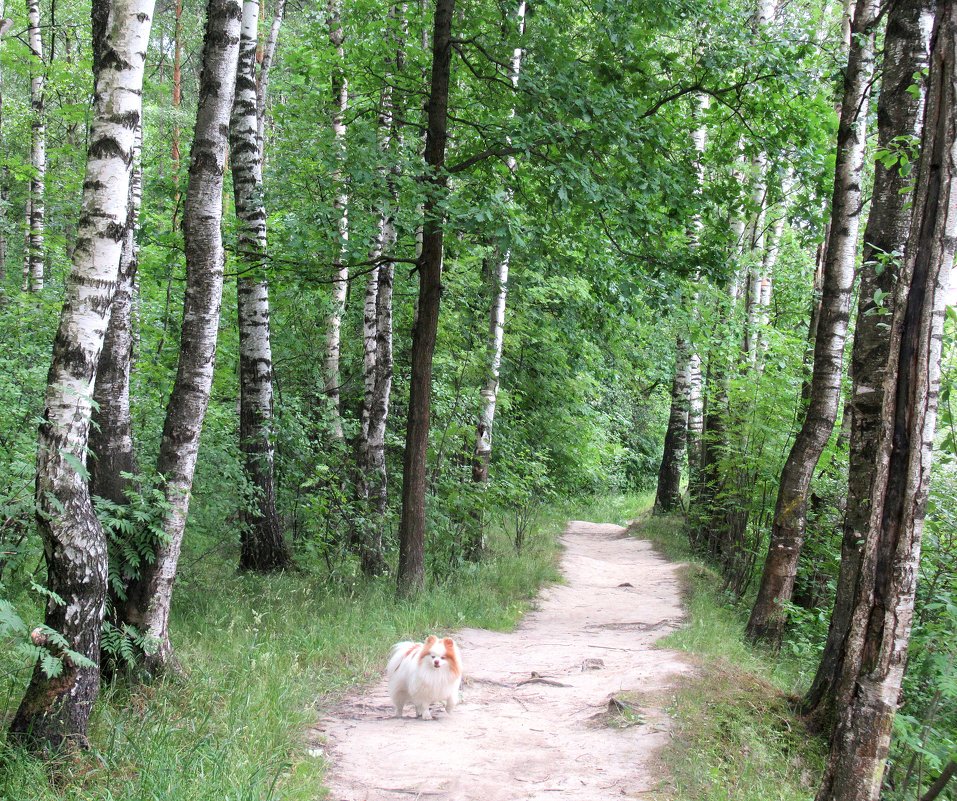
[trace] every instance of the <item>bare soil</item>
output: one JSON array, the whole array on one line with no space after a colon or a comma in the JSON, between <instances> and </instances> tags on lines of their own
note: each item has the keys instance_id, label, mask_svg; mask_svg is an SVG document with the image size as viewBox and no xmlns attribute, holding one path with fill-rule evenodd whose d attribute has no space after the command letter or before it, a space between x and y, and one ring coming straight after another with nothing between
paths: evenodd
<instances>
[{"instance_id":1,"label":"bare soil","mask_svg":"<svg viewBox=\"0 0 957 801\"><path fill-rule=\"evenodd\" d=\"M564 553L561 565L567 584L551 586L542 593L536 607L511 634L469 628L456 633L466 671L461 703L451 715L435 705L433 721L394 717L385 681L335 707L312 735L330 761L328 783L333 801L385 801L419 799L458 801L566 801L598 801L622 798L655 798L666 782L655 754L669 741L668 720L660 708L640 705L664 698L678 676L692 670L679 654L654 647L654 642L682 623L679 566L663 560L647 542L627 536L620 526L572 521L563 536Z\"/></svg>"}]
</instances>

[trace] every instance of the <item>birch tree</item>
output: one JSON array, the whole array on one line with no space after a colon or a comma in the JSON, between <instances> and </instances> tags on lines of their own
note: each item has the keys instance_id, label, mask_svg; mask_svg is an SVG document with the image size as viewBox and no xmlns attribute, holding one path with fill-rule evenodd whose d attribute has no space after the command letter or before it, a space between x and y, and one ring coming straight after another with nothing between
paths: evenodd
<instances>
[{"instance_id":1,"label":"birch tree","mask_svg":"<svg viewBox=\"0 0 957 801\"><path fill-rule=\"evenodd\" d=\"M363 398L357 447L358 495L367 512L360 548L362 569L368 575L376 575L386 570L382 549L382 524L387 511L388 489L385 454L385 434L389 408L393 367L392 308L394 265L388 258L397 240L395 216L399 201L396 183L397 167L388 168L386 183L388 194L379 211L378 230L371 258L374 265L367 278L363 314ZM393 150L401 144L400 131L396 118L392 81L401 72L404 63L403 40L400 34L394 55L387 57L385 80L380 95L379 127L381 152L386 157L394 156ZM390 24L404 26L401 9L393 5L389 15Z\"/></svg>"},{"instance_id":2,"label":"birch tree","mask_svg":"<svg viewBox=\"0 0 957 801\"><path fill-rule=\"evenodd\" d=\"M853 21L853 33L844 87L831 211L831 230L825 259L821 306L816 335L810 398L804 420L782 470L767 558L747 629L750 639L779 640L785 623L783 604L791 598L806 526L807 497L813 472L832 431L839 407L844 351L855 272L856 251L861 209L861 177L864 161L868 104L875 63L875 39L881 16L880 0L858 0Z\"/></svg>"},{"instance_id":3,"label":"birch tree","mask_svg":"<svg viewBox=\"0 0 957 801\"><path fill-rule=\"evenodd\" d=\"M687 438L690 392L690 369L687 343L683 340L679 339L675 357L675 367L671 393L671 408L664 443L662 460L659 469L656 496L654 506L655 510L667 513L672 511L680 505L681 496L680 485L684 453L687 442Z\"/></svg>"},{"instance_id":4,"label":"birch tree","mask_svg":"<svg viewBox=\"0 0 957 801\"><path fill-rule=\"evenodd\" d=\"M332 123L339 164L331 179L336 187L333 205L338 218L338 233L340 244L339 258L335 266L332 294L332 305L328 322L325 363L325 393L330 402L332 416L332 435L338 442L344 439L341 417L340 398L340 380L341 328L348 290L349 273L346 262L349 233L348 210L349 199L343 169L345 157L346 133L345 115L348 110L348 81L345 72L344 30L342 25L340 0L329 0L327 8L330 41L336 52L336 66L333 71L333 99L335 106Z\"/></svg>"},{"instance_id":5,"label":"birch tree","mask_svg":"<svg viewBox=\"0 0 957 801\"><path fill-rule=\"evenodd\" d=\"M107 547L105 535L94 513L87 487L85 464L97 362L102 348L128 220L129 191L136 131L140 123L145 59L153 10L152 0L95 0L93 7L93 28L97 51L115 55L110 61L99 59L95 66L95 91L82 202L73 264L66 286L66 297L54 345L38 442L36 491L37 523L43 542L50 596L45 613L45 627L34 631L31 638L38 645L46 645L63 659L61 675L50 677L38 663L11 726L11 733L39 747L85 746L89 716L99 689L99 641L107 589Z\"/></svg>"},{"instance_id":6,"label":"birch tree","mask_svg":"<svg viewBox=\"0 0 957 801\"><path fill-rule=\"evenodd\" d=\"M491 273L492 301L489 318L489 333L487 373L485 382L480 392L481 405L476 432L476 441L473 462L473 481L487 484L492 450L492 434L497 401L504 341L505 319L511 249L510 245L505 247L496 267ZM523 47L519 44L514 48L510 63L510 80L513 90L517 90L520 77ZM519 38L524 37L525 25L526 3L521 0L516 13ZM516 156L509 154L505 160L513 182L517 167ZM511 183L506 191L505 207L511 206L514 198L514 187ZM515 109L513 105L508 119L515 118ZM511 143L510 139L506 139L507 145Z\"/></svg>"},{"instance_id":7,"label":"birch tree","mask_svg":"<svg viewBox=\"0 0 957 801\"><path fill-rule=\"evenodd\" d=\"M447 179L443 172L447 139L448 107L452 49L452 22L455 0L436 0L432 48L432 69L427 120L425 159L428 194L424 205L422 250L417 265L419 280L417 315L412 338L412 365L403 468L402 506L399 535L400 545L398 576L399 595L418 592L424 586L424 557L426 466L429 435L432 365L440 306L444 234L442 203L447 191Z\"/></svg>"},{"instance_id":8,"label":"birch tree","mask_svg":"<svg viewBox=\"0 0 957 801\"><path fill-rule=\"evenodd\" d=\"M145 564L141 573L128 592L126 621L156 639L158 649L145 660L154 670L166 668L173 657L168 628L172 591L186 523L202 425L209 400L215 359L224 273L224 253L221 230L223 181L230 116L233 104L243 5L237 0L208 0L205 33L194 138L190 155L189 177L184 214L184 231L187 279L180 342L181 346L177 372L167 409L156 472L165 477L169 510L164 517L165 539L157 544L154 562Z\"/></svg>"},{"instance_id":9,"label":"birch tree","mask_svg":"<svg viewBox=\"0 0 957 801\"><path fill-rule=\"evenodd\" d=\"M241 509L241 569L268 571L290 566L290 555L284 540L275 500L274 453L272 440L273 410L272 358L269 295L266 273L266 213L263 194L263 147L259 140L259 105L256 70L260 8L258 0L244 0L241 36L234 103L230 123L230 151L235 205L238 227L239 275L237 279L239 335L240 414L239 437L245 472L252 489L252 496Z\"/></svg>"},{"instance_id":10,"label":"birch tree","mask_svg":"<svg viewBox=\"0 0 957 801\"><path fill-rule=\"evenodd\" d=\"M888 361L884 373L880 426L872 440L873 478L858 574L854 589L844 658L837 693L838 718L827 767L817 801L878 801L903 678L913 618L924 518L926 513L939 387L945 296L957 242L957 193L953 183L957 167L957 9L953 3L942 1L933 42L918 175L906 253L893 292ZM866 389L854 377L855 390Z\"/></svg>"},{"instance_id":11,"label":"birch tree","mask_svg":"<svg viewBox=\"0 0 957 801\"><path fill-rule=\"evenodd\" d=\"M45 87L45 68L43 53L39 0L27 0L28 24L28 41L31 57L31 89L30 94L31 116L31 172L28 192L26 245L23 286L24 290L39 291L43 289L44 282L45 238L45 186L46 164Z\"/></svg>"},{"instance_id":12,"label":"birch tree","mask_svg":"<svg viewBox=\"0 0 957 801\"><path fill-rule=\"evenodd\" d=\"M125 503L127 479L122 475L138 473L132 433L132 422L130 398L130 376L133 358L133 308L138 260L137 233L142 194L142 176L141 153L142 129L140 125L134 139L133 162L129 194L129 205L116 284L108 326L98 364L93 395L94 404L93 425L89 440L89 448L92 458L89 464L91 494L108 499L117 504Z\"/></svg>"},{"instance_id":13,"label":"birch tree","mask_svg":"<svg viewBox=\"0 0 957 801\"><path fill-rule=\"evenodd\" d=\"M873 458L874 440L880 430L886 369L891 355L887 329L886 298L892 298L909 232L913 199L911 190L912 177L902 168L894 151L898 142L919 140L923 115L923 91L915 91L914 76L922 74L928 63L931 27L937 0L899 0L889 11L885 42L881 92L878 104L878 153L884 155L875 162L873 200L864 236L864 249L852 357L853 392L849 401L851 414L849 478L840 570L827 641L815 679L804 701L805 711L817 720L817 727L827 728L835 712L835 692L844 657L855 584L859 579L863 545L870 515L870 501L878 470Z\"/></svg>"}]
</instances>

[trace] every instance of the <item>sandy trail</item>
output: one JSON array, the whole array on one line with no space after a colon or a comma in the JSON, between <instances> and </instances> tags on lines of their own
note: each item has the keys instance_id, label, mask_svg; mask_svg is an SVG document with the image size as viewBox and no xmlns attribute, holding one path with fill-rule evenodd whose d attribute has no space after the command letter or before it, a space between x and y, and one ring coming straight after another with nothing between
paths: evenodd
<instances>
[{"instance_id":1,"label":"sandy trail","mask_svg":"<svg viewBox=\"0 0 957 801\"><path fill-rule=\"evenodd\" d=\"M466 673L461 705L450 715L433 705L434 721L421 721L409 716L395 720L384 680L363 696L350 699L332 711L315 732L331 762L329 784L333 801L385 801L419 799L458 801L505 801L553 799L584 801L624 798L652 798L662 779L654 755L668 740L667 719L659 710L641 707L637 725L620 728L608 725L606 713L610 696L631 691L654 694L668 688L678 674L690 670L677 653L652 648L653 642L679 625L682 618L676 567L655 554L649 543L625 536L625 529L615 525L571 522L562 538L565 548L561 569L568 583L544 590L536 610L525 617L516 631L507 634L467 628L457 633Z\"/></svg>"}]
</instances>

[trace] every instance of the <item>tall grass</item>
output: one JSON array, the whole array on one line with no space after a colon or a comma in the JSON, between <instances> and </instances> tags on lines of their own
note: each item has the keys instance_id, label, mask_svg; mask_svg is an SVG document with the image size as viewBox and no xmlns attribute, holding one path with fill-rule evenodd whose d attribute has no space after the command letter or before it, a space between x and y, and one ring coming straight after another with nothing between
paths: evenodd
<instances>
[{"instance_id":1,"label":"tall grass","mask_svg":"<svg viewBox=\"0 0 957 801\"><path fill-rule=\"evenodd\" d=\"M784 654L776 655L750 645L744 640L745 610L720 594L721 578L690 553L681 518L647 515L631 529L636 536L649 539L667 558L686 563L684 570L687 624L660 642L661 646L686 652L696 666L695 677L682 681L674 694L669 710L674 723L673 746L661 755L671 774L673 799L684 801L812 801L817 789L824 756L824 744L809 736L793 709L794 696L809 682L808 665Z\"/></svg>"},{"instance_id":2,"label":"tall grass","mask_svg":"<svg viewBox=\"0 0 957 801\"><path fill-rule=\"evenodd\" d=\"M177 589L171 633L182 671L145 687L118 682L105 689L91 719L91 751L46 764L0 740L0 801L272 801L311 801L322 796L323 763L307 748L307 731L337 697L380 676L387 650L394 641L467 626L506 630L514 626L544 583L557 580L558 536L569 517L623 522L649 503L646 496L563 503L543 509L533 535L518 555L503 530L494 531L490 558L458 571L452 579L432 584L414 600L396 601L392 581L332 581L321 573L300 572L268 577L236 574L232 554L186 562ZM12 686L3 689L0 725L10 717L27 679L29 666L23 666Z\"/></svg>"}]
</instances>

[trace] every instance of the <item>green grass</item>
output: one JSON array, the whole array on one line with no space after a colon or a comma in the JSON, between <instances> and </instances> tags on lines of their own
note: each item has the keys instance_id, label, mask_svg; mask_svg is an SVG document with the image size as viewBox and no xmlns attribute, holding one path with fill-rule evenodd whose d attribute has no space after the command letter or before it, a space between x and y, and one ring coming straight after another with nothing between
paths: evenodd
<instances>
[{"instance_id":1,"label":"green grass","mask_svg":"<svg viewBox=\"0 0 957 801\"><path fill-rule=\"evenodd\" d=\"M321 798L324 764L308 754L308 730L321 716L322 710L345 692L379 678L389 646L397 640L469 626L506 630L513 627L543 584L557 579L557 536L568 518L624 522L649 504L645 495L590 502L566 502L543 510L537 528L521 555L515 554L502 532L495 532L493 556L479 565L461 570L453 581L433 585L413 601L396 602L393 582L331 581L321 573L297 573L268 577L236 574L232 553L185 564L178 585L171 634L183 672L143 688L117 684L104 690L91 722L91 751L47 765L0 741L0 801L268 801L303 801ZM0 687L0 725L11 716L27 679L29 666L22 666L10 687Z\"/></svg>"},{"instance_id":2,"label":"green grass","mask_svg":"<svg viewBox=\"0 0 957 801\"><path fill-rule=\"evenodd\" d=\"M634 535L651 540L667 558L685 563L687 625L660 641L661 646L687 652L697 669L695 677L683 680L675 692L668 710L674 722L674 744L661 755L671 775L672 798L683 801L812 801L816 792L825 753L824 743L809 736L792 709L793 698L808 682L807 664L749 646L744 639L744 610L720 596L721 578L690 554L681 518L647 515L632 528Z\"/></svg>"}]
</instances>

